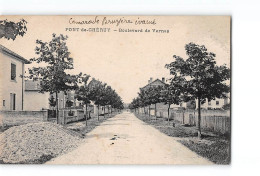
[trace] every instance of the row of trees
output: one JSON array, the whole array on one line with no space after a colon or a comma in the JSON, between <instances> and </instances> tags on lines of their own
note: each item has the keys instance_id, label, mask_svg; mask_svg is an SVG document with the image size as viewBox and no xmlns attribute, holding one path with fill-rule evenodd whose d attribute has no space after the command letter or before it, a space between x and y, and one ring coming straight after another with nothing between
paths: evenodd
<instances>
[{"instance_id":1,"label":"row of trees","mask_svg":"<svg viewBox=\"0 0 260 176\"><path fill-rule=\"evenodd\" d=\"M181 97L181 93L179 89L177 89L177 86L175 87L171 85L166 84L165 86L151 86L146 89L140 89L140 92L138 93L138 97L133 99L129 106L130 109L134 109L135 113L137 108L144 108L144 113L145 111L146 113L145 108L146 107L148 106L149 110L148 111L149 118L150 116L150 111L151 105L154 105L155 109L155 116L156 118L157 110L157 103L163 103L167 105L168 107L168 120L169 122L170 112L170 106L173 104L179 105L182 101Z\"/></svg>"},{"instance_id":2,"label":"row of trees","mask_svg":"<svg viewBox=\"0 0 260 176\"><path fill-rule=\"evenodd\" d=\"M200 125L201 119L201 104L205 103L206 100L210 101L219 98L225 98L230 89L229 84L228 86L226 81L230 79L230 69L225 65L218 66L215 59L216 55L212 52L208 52L204 45L198 45L194 43L190 43L185 46L186 53L188 57L185 61L182 57L174 55L174 61L169 64L166 64L165 68L169 69L171 77L170 79L170 84L163 87L152 87L146 90L140 90L138 97L134 99L130 105L132 109L148 106L155 104L159 102L163 102L168 105L168 120L169 118L169 109L171 104L178 104L182 102L198 101L198 137L201 138L201 129Z\"/></svg>"},{"instance_id":3,"label":"row of trees","mask_svg":"<svg viewBox=\"0 0 260 176\"><path fill-rule=\"evenodd\" d=\"M70 53L66 44L68 37L63 35L59 35L53 34L51 42L44 42L38 39L36 42L37 45L35 49L35 53L37 57L30 59L30 61L36 63L37 67L29 68L29 75L27 78L35 80L41 80L41 88L40 92L48 92L55 95L56 100L52 102L56 107L56 118L58 123L59 112L58 109L58 93L62 92L75 91L75 98L80 101L84 102L86 109L87 114L88 108L89 102L93 101L98 107L102 106L105 108L106 106L112 109L112 108L123 109L123 103L121 97L109 86L107 84L97 80L94 77L90 82L90 75L80 73L76 75L68 74L68 71L73 69L73 58L70 57ZM86 126L87 124L87 116L85 113L86 119ZM99 113L98 118L99 120Z\"/></svg>"},{"instance_id":4,"label":"row of trees","mask_svg":"<svg viewBox=\"0 0 260 176\"><path fill-rule=\"evenodd\" d=\"M83 85L80 86L76 89L75 94L75 98L80 101L81 101L85 104L86 112L88 112L88 106L91 101L93 101L96 106L97 104L98 112L98 121L99 119L99 112L100 106L103 106L105 112L106 108L107 106L108 110L108 113L112 113L113 108L114 109L118 109L120 110L124 108L123 103L121 97L116 93L117 92L105 83L100 82L102 81L97 80L94 78L90 81L89 82L90 76L85 74L86 75L81 76L82 74L79 75L82 79ZM89 117L86 117L86 126L87 124L87 118ZM105 114L104 112L104 116L106 115Z\"/></svg>"}]
</instances>

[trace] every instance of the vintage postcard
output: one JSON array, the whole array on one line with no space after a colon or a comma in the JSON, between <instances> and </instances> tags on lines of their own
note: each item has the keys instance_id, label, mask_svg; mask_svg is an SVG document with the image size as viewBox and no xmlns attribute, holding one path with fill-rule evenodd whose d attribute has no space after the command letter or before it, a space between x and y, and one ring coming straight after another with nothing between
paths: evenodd
<instances>
[{"instance_id":1,"label":"vintage postcard","mask_svg":"<svg viewBox=\"0 0 260 176\"><path fill-rule=\"evenodd\" d=\"M0 16L0 164L145 164L166 164L197 165L230 164L231 138L230 93L231 66L231 48L230 44L231 32L231 16L103 16Z\"/></svg>"}]
</instances>

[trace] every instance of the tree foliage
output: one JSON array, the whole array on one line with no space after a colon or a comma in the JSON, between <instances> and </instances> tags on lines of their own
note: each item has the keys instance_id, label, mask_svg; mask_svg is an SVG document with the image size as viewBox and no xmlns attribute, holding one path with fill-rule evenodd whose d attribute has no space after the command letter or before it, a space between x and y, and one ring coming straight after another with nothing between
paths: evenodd
<instances>
[{"instance_id":1,"label":"tree foliage","mask_svg":"<svg viewBox=\"0 0 260 176\"><path fill-rule=\"evenodd\" d=\"M26 24L28 22L23 19L16 23L12 21L8 21L7 19L5 20L0 20L0 38L5 38L9 40L10 39L15 40L18 35L23 37L27 30Z\"/></svg>"},{"instance_id":2,"label":"tree foliage","mask_svg":"<svg viewBox=\"0 0 260 176\"><path fill-rule=\"evenodd\" d=\"M75 89L77 86L77 81L78 75L69 75L66 71L73 69L73 60L70 56L70 53L66 44L68 37L63 35L56 36L54 33L50 42L44 42L41 40L37 40L36 43L37 45L35 49L35 53L38 57L30 59L31 62L37 63L38 67L29 68L29 78L35 80L41 80L41 88L40 92L58 93L61 91L66 91ZM42 65L41 67L41 63L43 63Z\"/></svg>"},{"instance_id":3,"label":"tree foliage","mask_svg":"<svg viewBox=\"0 0 260 176\"><path fill-rule=\"evenodd\" d=\"M56 106L56 102L54 97L52 95L49 99L49 104L51 107L55 107Z\"/></svg>"},{"instance_id":4,"label":"tree foliage","mask_svg":"<svg viewBox=\"0 0 260 176\"><path fill-rule=\"evenodd\" d=\"M212 52L208 52L204 45L201 46L193 43L190 43L185 46L186 53L188 57L186 60L180 57L175 55L173 56L175 60L169 64L166 64L166 68L170 69L170 74L173 75L173 79L178 76L181 76L183 80L182 79L183 84L180 88L182 92L184 92L185 97L184 97L187 102L189 100L200 99L202 104L208 99L208 102L216 98L225 98L227 93L229 92L229 86L224 82L230 78L230 69L225 66L227 65L217 66L215 59L216 55Z\"/></svg>"},{"instance_id":5,"label":"tree foliage","mask_svg":"<svg viewBox=\"0 0 260 176\"><path fill-rule=\"evenodd\" d=\"M208 51L204 45L198 45L194 43L190 43L185 46L186 53L188 57L187 59L183 59L182 57L174 55L174 61L169 64L166 64L165 68L169 69L171 77L170 80L170 84L165 86L162 88L158 87L154 87L149 90L143 91L141 90L137 98L133 99L129 107L132 109L136 109L147 105L154 104L161 102L168 104L168 120L169 118L169 109L171 104L179 104L184 101L184 102L188 102L189 108L196 108L196 104L193 102L198 101L198 135L200 138L201 134L200 122L201 120L201 104L205 103L207 99L209 101L219 98L225 98L230 89L229 84L228 86L226 81L230 79L230 69L225 65L218 66L215 59L216 55L213 53Z\"/></svg>"},{"instance_id":6,"label":"tree foliage","mask_svg":"<svg viewBox=\"0 0 260 176\"><path fill-rule=\"evenodd\" d=\"M179 104L182 100L183 95L180 89L180 85L182 84L182 79L178 78L180 77L176 77L173 79L171 79L171 81L170 85L165 85L162 90L161 93L162 102L169 105L174 104L179 105Z\"/></svg>"},{"instance_id":7,"label":"tree foliage","mask_svg":"<svg viewBox=\"0 0 260 176\"><path fill-rule=\"evenodd\" d=\"M71 75L67 73L67 71L73 69L73 60L70 56L70 53L66 44L68 37L63 35L55 36L57 35L53 33L51 41L47 42L43 42L42 40L36 40L37 45L35 49L35 54L38 56L29 60L32 62L37 63L37 67L29 68L29 74L28 78L35 80L40 80L41 86L40 92L48 92L52 94L55 93L56 112L57 124L58 122L58 102L57 100L59 92L64 91L66 94L66 91L73 90L77 88L77 83L78 75Z\"/></svg>"},{"instance_id":8,"label":"tree foliage","mask_svg":"<svg viewBox=\"0 0 260 176\"><path fill-rule=\"evenodd\" d=\"M225 110L230 110L231 106L229 102L228 104L223 105L222 109L223 108Z\"/></svg>"},{"instance_id":9,"label":"tree foliage","mask_svg":"<svg viewBox=\"0 0 260 176\"><path fill-rule=\"evenodd\" d=\"M84 97L85 95L85 100L87 100L88 104L90 101L94 102L95 106L96 104L98 108L98 119L99 117L99 108L101 105L104 109L104 114L105 112L106 107L107 107L109 111L108 112L112 111L112 108L117 109L123 109L123 102L121 98L111 86L107 85L107 84L93 78L89 83L84 90L80 91L80 92L76 91L76 94L79 94L81 92L81 97ZM78 100L83 100L82 98Z\"/></svg>"},{"instance_id":10,"label":"tree foliage","mask_svg":"<svg viewBox=\"0 0 260 176\"><path fill-rule=\"evenodd\" d=\"M138 97L134 99L133 100L130 104L129 108L132 109L136 109L136 108L149 106L149 117L150 115L150 105L154 104L155 106L155 118L156 116L156 104L159 103L163 102L162 94L163 88L163 86L151 86L145 89L140 89L140 92L138 93Z\"/></svg>"},{"instance_id":11,"label":"tree foliage","mask_svg":"<svg viewBox=\"0 0 260 176\"><path fill-rule=\"evenodd\" d=\"M78 101L82 101L86 106L89 102L90 103L91 98L91 94L90 89L88 82L90 77L90 75L85 74L82 76L81 76L82 74L80 73L79 77L82 78L83 85L79 86L78 87L75 92L75 97Z\"/></svg>"},{"instance_id":12,"label":"tree foliage","mask_svg":"<svg viewBox=\"0 0 260 176\"><path fill-rule=\"evenodd\" d=\"M201 116L200 105L206 102L206 100L210 101L216 98L225 98L230 89L225 81L230 79L230 69L225 65L220 66L216 65L215 59L216 55L212 52L208 52L204 45L198 45L194 43L190 43L185 46L186 53L188 58L185 60L179 56L174 55L173 57L175 60L169 64L166 64L166 68L170 70L170 74L173 75L173 80L177 77L182 78L182 83L179 87L184 96L183 99L186 102L192 100L198 100L198 136L201 137L201 131L200 124Z\"/></svg>"}]
</instances>

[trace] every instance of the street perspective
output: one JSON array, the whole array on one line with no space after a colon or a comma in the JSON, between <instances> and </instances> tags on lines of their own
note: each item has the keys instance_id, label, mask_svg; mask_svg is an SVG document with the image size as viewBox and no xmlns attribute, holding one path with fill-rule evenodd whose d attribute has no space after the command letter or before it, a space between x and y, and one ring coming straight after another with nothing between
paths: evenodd
<instances>
[{"instance_id":1,"label":"street perspective","mask_svg":"<svg viewBox=\"0 0 260 176\"><path fill-rule=\"evenodd\" d=\"M231 75L230 16L0 16L0 164L44 164L48 165L73 164L145 165L149 164L158 165L227 165L231 163Z\"/></svg>"}]
</instances>

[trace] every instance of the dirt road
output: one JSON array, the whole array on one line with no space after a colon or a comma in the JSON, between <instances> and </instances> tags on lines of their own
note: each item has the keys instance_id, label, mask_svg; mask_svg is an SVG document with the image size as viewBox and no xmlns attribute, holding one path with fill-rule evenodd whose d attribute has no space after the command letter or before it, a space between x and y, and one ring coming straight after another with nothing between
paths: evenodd
<instances>
[{"instance_id":1,"label":"dirt road","mask_svg":"<svg viewBox=\"0 0 260 176\"><path fill-rule=\"evenodd\" d=\"M156 129L146 124L134 116L132 113L124 112L106 121L89 133L83 144L71 152L62 156L57 157L46 163L47 164L213 164L209 161L199 156L181 144L177 142L175 138L170 137L162 133Z\"/></svg>"}]
</instances>

